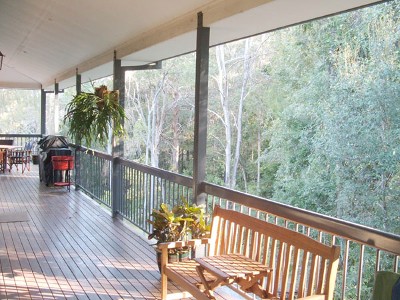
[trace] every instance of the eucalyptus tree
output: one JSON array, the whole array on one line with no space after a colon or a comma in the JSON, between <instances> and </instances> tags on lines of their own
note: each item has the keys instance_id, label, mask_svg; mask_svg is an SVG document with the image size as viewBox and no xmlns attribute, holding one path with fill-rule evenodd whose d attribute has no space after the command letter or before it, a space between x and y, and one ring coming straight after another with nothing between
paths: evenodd
<instances>
[{"instance_id":1,"label":"eucalyptus tree","mask_svg":"<svg viewBox=\"0 0 400 300\"><path fill-rule=\"evenodd\" d=\"M0 89L0 102L2 105L2 110L0 114L0 133L40 133L40 91L36 90Z\"/></svg>"},{"instance_id":2,"label":"eucalyptus tree","mask_svg":"<svg viewBox=\"0 0 400 300\"><path fill-rule=\"evenodd\" d=\"M400 35L399 0L289 28L273 33L273 54L264 72L273 78L269 83L267 90L268 100L278 99L288 104L274 116L274 125L266 131L271 137L269 148L265 150L264 164L277 166L274 183L273 199L368 226L399 234L400 228L399 202L400 194L398 183L400 171L399 141L400 119L400 60L399 45ZM346 284L346 296L350 299L355 298L358 275L352 265L357 263L359 248L351 247L349 255L348 276ZM361 299L369 299L374 275L374 253L367 248L364 256L365 266L362 280L369 283L361 293ZM381 259L382 270L388 260Z\"/></svg>"},{"instance_id":3,"label":"eucalyptus tree","mask_svg":"<svg viewBox=\"0 0 400 300\"><path fill-rule=\"evenodd\" d=\"M247 111L248 103L254 104L257 97L257 90L260 86L260 63L264 55L265 48L263 46L265 36L260 36L256 38L250 38L237 42L217 46L212 53L210 65L211 74L210 89L210 102L209 117L211 120L210 136L209 140L211 145L217 145L211 152L211 159L216 159L219 164L223 164L223 168L219 167L223 180L223 184L230 188L235 188L240 177L239 184L246 189L246 182L247 175L243 167L246 163L247 158L242 155L245 150L242 149L244 132L251 133L247 130L247 126L253 121L249 117L251 112L251 108ZM246 136L253 140L254 136ZM241 169L241 176L237 175ZM217 149L222 147L223 151Z\"/></svg>"},{"instance_id":4,"label":"eucalyptus tree","mask_svg":"<svg viewBox=\"0 0 400 300\"><path fill-rule=\"evenodd\" d=\"M137 71L128 73L126 88L126 111L128 118L127 126L128 136L126 140L126 151L127 157L135 159L149 165L175 171L178 171L178 156L188 136L188 130L192 127L194 100L193 92L194 88L190 81L194 76L194 55L190 54L171 60L164 61L162 70Z\"/></svg>"},{"instance_id":5,"label":"eucalyptus tree","mask_svg":"<svg viewBox=\"0 0 400 300\"><path fill-rule=\"evenodd\" d=\"M399 103L399 0L291 28L275 33L276 39L274 46L278 55L273 57L269 72L276 78L277 86L269 85L289 105L276 117L275 126L271 129L272 137L269 160L279 164L276 176L274 198L280 201L287 201L292 204L394 232L399 231L399 216L391 213L399 207L396 200L400 195L396 183L399 172L399 141L397 137L400 128Z\"/></svg>"}]
</instances>

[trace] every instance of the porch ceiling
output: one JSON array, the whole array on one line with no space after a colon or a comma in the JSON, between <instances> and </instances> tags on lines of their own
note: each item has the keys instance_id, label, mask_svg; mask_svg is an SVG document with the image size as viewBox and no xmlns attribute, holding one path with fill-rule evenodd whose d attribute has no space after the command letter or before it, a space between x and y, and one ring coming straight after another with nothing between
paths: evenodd
<instances>
[{"instance_id":1,"label":"porch ceiling","mask_svg":"<svg viewBox=\"0 0 400 300\"><path fill-rule=\"evenodd\" d=\"M211 45L218 44L312 19L379 2L375 0L251 0L246 1L240 0L121 0L114 1L105 0L0 0L0 50L5 56L0 74L0 88L53 88L54 82L60 82L60 88L74 85L76 69L82 74L83 82L112 74L112 64L114 49L124 65L142 65L168 58L195 50L196 40L197 12L202 11L204 15L204 25L211 27Z\"/></svg>"}]
</instances>

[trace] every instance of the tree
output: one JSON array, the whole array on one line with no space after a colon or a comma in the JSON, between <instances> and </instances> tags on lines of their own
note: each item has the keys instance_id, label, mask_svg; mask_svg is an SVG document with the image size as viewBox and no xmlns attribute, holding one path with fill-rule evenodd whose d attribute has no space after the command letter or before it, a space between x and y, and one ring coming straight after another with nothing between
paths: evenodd
<instances>
[{"instance_id":1,"label":"tree","mask_svg":"<svg viewBox=\"0 0 400 300\"><path fill-rule=\"evenodd\" d=\"M274 198L302 207L394 232L399 230L399 218L392 213L396 206L394 199L399 196L395 181L399 173L399 142L396 137L399 130L399 110L397 100L399 96L398 1L360 11L356 11L296 27L277 33L276 53L284 54L287 59L283 64L280 55L274 57L269 69L291 102L276 119L269 150L271 161L279 164L276 177Z\"/></svg>"},{"instance_id":2,"label":"tree","mask_svg":"<svg viewBox=\"0 0 400 300\"><path fill-rule=\"evenodd\" d=\"M0 89L0 101L2 105L2 111L0 115L0 133L30 133L35 134L40 133L40 91L36 90L24 90Z\"/></svg>"},{"instance_id":3,"label":"tree","mask_svg":"<svg viewBox=\"0 0 400 300\"><path fill-rule=\"evenodd\" d=\"M238 174L241 162L243 158L242 146L243 132L248 118L246 115L246 104L253 96L258 85L257 70L263 48L259 45L263 43L263 37L256 39L248 39L227 45L220 45L215 48L215 68L211 68L215 86L212 85L210 89L211 99L219 98L220 107L210 105L210 109L212 124L215 124L214 119L222 125L224 136L216 133L214 137L218 139L218 144L222 145L224 149L224 185L231 188L235 188L237 184ZM241 178L241 182L246 180L246 176L244 172ZM211 133L223 132L217 129Z\"/></svg>"},{"instance_id":4,"label":"tree","mask_svg":"<svg viewBox=\"0 0 400 300\"><path fill-rule=\"evenodd\" d=\"M184 147L190 147L191 142L187 142L193 118L193 104L189 100L193 94L193 84L189 84L193 69L189 66L194 63L194 56L190 54L170 61L165 61L162 70L156 70L136 72L131 72L127 77L127 105L126 112L129 120L126 124L131 137L126 140L126 156L133 159L137 159L152 166L172 170L178 170L178 162L177 157L180 153L182 144L189 145Z\"/></svg>"}]
</instances>

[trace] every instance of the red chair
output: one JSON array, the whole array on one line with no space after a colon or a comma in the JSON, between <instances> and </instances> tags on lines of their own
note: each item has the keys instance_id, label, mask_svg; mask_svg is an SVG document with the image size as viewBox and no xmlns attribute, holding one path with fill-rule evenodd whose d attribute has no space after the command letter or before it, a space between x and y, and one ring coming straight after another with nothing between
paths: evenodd
<instances>
[{"instance_id":1,"label":"red chair","mask_svg":"<svg viewBox=\"0 0 400 300\"><path fill-rule=\"evenodd\" d=\"M69 191L70 191L71 179L71 172L74 168L74 157L72 156L52 156L51 159L52 160L53 172L54 186L66 186L68 190Z\"/></svg>"}]
</instances>

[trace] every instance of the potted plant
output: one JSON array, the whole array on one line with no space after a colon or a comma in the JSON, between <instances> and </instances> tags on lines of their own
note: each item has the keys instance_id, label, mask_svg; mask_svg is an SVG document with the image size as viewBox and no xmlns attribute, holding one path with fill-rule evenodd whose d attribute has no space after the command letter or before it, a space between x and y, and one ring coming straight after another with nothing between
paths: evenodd
<instances>
[{"instance_id":1,"label":"potted plant","mask_svg":"<svg viewBox=\"0 0 400 300\"><path fill-rule=\"evenodd\" d=\"M191 205L183 196L181 199L182 203L171 208L165 203L160 204L159 209L154 209L150 215L150 219L146 220L153 225L152 232L148 235L148 239L156 239L156 244L167 242L185 241L194 238L201 238L207 236L210 230L210 226L207 224L204 210L201 206ZM185 260L189 258L189 255L192 249L186 248L175 248L169 250L169 262ZM157 260L160 269L160 254L156 246Z\"/></svg>"},{"instance_id":2,"label":"potted plant","mask_svg":"<svg viewBox=\"0 0 400 300\"><path fill-rule=\"evenodd\" d=\"M119 103L119 91L108 91L106 85L95 88L95 93L90 93L82 92L75 96L67 106L64 118L64 123L69 123L69 135L81 145L84 140L89 148L94 140L99 142L101 146L106 146L108 142L110 128L112 128L112 132L115 136L120 137L124 135L123 121L125 118L125 113L123 108Z\"/></svg>"},{"instance_id":3,"label":"potted plant","mask_svg":"<svg viewBox=\"0 0 400 300\"><path fill-rule=\"evenodd\" d=\"M185 238L198 239L208 236L210 232L210 227L207 223L204 206L198 206L194 204L191 205L183 196L181 199L182 204L175 206L173 209L177 215L179 215L187 219L187 228L185 232Z\"/></svg>"},{"instance_id":4,"label":"potted plant","mask_svg":"<svg viewBox=\"0 0 400 300\"><path fill-rule=\"evenodd\" d=\"M38 165L39 163L39 146L37 142L35 141L36 142L31 141L32 158L32 162L34 165Z\"/></svg>"}]
</instances>

